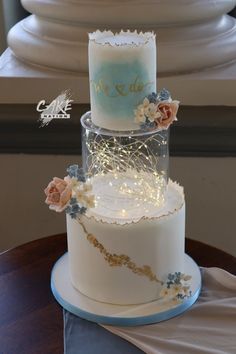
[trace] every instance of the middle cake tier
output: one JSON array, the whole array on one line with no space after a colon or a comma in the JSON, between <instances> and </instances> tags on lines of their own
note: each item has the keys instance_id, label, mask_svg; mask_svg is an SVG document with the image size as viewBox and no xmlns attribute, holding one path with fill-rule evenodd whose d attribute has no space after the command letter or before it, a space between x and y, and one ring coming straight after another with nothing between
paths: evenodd
<instances>
[{"instance_id":1,"label":"middle cake tier","mask_svg":"<svg viewBox=\"0 0 236 354\"><path fill-rule=\"evenodd\" d=\"M108 219L137 220L142 217L151 217L155 214L155 210L164 204L168 178L168 130L161 131L155 130L150 131L141 129L137 131L122 132L112 131L100 128L94 125L92 121L90 111L82 117L81 121L83 128L83 168L93 187L93 192L95 196L97 212Z\"/></svg>"}]
</instances>

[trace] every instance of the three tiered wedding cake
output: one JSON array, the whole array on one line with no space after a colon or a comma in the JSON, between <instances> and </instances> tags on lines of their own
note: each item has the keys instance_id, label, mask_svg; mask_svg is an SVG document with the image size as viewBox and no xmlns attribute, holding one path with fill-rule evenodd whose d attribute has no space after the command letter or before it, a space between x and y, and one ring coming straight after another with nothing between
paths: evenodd
<instances>
[{"instance_id":1,"label":"three tiered wedding cake","mask_svg":"<svg viewBox=\"0 0 236 354\"><path fill-rule=\"evenodd\" d=\"M185 206L183 188L168 178L168 127L176 118L179 102L172 100L170 93L165 89L156 94L156 42L154 33L122 32L115 34L109 31L97 31L89 35L89 64L91 112L86 113L81 119L83 130L83 169L74 164L67 169L68 174L64 179L54 178L45 191L50 208L59 211L65 210L67 214L67 229L70 279L74 287L81 293L97 301L113 304L130 305L150 302L160 298L167 297L182 301L191 295L191 276L184 274Z\"/></svg>"}]
</instances>

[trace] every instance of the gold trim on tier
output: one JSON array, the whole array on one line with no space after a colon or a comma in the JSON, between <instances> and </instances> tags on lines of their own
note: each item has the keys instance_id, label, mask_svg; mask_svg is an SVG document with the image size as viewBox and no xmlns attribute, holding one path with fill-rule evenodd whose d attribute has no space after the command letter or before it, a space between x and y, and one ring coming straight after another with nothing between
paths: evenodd
<instances>
[{"instance_id":1,"label":"gold trim on tier","mask_svg":"<svg viewBox=\"0 0 236 354\"><path fill-rule=\"evenodd\" d=\"M83 230L85 234L87 239L94 247L99 249L100 252L111 267L117 266L121 267L124 266L131 270L134 273L139 275L146 276L150 281L154 281L163 285L163 282L158 279L151 269L151 267L147 265L143 265L142 267L138 267L130 258L129 256L122 254L118 255L114 253L112 254L108 252L102 244L98 241L94 235L88 232L84 224L78 219L77 219Z\"/></svg>"}]
</instances>

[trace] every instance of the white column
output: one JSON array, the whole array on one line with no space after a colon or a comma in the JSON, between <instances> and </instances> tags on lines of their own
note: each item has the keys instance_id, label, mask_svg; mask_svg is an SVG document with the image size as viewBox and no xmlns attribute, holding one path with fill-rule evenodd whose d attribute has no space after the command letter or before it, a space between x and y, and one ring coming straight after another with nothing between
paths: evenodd
<instances>
[{"instance_id":1,"label":"white column","mask_svg":"<svg viewBox=\"0 0 236 354\"><path fill-rule=\"evenodd\" d=\"M60 79L61 84L60 88L67 87L77 88L79 103L89 102L88 79L88 60L87 56L88 32L98 29L111 29L115 31L122 29L154 30L157 34L158 60L158 87L165 86L172 90L175 96L180 98L183 104L230 104L235 101L232 95L232 84L228 81L236 76L236 20L226 14L236 5L236 0L137 0L72 0L21 0L23 6L33 14L14 26L9 33L8 38L9 48L0 60L0 80L5 85L0 102L11 99L11 95L18 98L18 102L37 101L43 94L47 96L55 89L55 77ZM27 83L24 91L15 92L19 81L22 86L22 80ZM14 90L9 89L14 80L9 84L9 77L15 79ZM212 79L219 79L219 85L213 84ZM34 78L34 85L29 82L30 78ZM229 94L222 96L222 89ZM205 81L201 83L197 82L199 78Z\"/></svg>"},{"instance_id":2,"label":"white column","mask_svg":"<svg viewBox=\"0 0 236 354\"><path fill-rule=\"evenodd\" d=\"M120 28L141 29L152 29L157 33L158 47L158 72L162 75L167 75L187 73L226 64L236 59L236 23L235 19L225 14L236 5L236 1L232 0L187 0L172 1L168 0L125 1L113 0L76 0L72 1L58 0L22 0L23 7L34 14L15 25L10 32L8 38L9 45L17 57L21 58L28 62L63 70L78 72L87 72L87 33L98 28L107 28L115 30Z\"/></svg>"}]
</instances>

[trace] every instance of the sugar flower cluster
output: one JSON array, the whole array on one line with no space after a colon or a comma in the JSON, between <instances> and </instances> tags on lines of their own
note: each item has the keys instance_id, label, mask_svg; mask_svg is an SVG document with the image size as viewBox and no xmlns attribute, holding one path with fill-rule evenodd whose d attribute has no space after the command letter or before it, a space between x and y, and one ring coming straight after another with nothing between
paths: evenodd
<instances>
[{"instance_id":1,"label":"sugar flower cluster","mask_svg":"<svg viewBox=\"0 0 236 354\"><path fill-rule=\"evenodd\" d=\"M161 130L166 129L178 118L176 117L179 106L179 101L175 100L172 100L170 93L166 89L162 89L159 93L152 93L144 98L143 102L137 108L134 112L135 114L135 122L139 124L142 129L148 128L152 129L157 128Z\"/></svg>"},{"instance_id":2,"label":"sugar flower cluster","mask_svg":"<svg viewBox=\"0 0 236 354\"><path fill-rule=\"evenodd\" d=\"M176 273L172 273L168 274L167 280L164 285L160 293L160 296L166 298L170 298L179 300L183 300L186 298L191 296L190 286L188 285L188 281L190 281L192 277L189 275L184 274L180 272L174 272Z\"/></svg>"},{"instance_id":3,"label":"sugar flower cluster","mask_svg":"<svg viewBox=\"0 0 236 354\"><path fill-rule=\"evenodd\" d=\"M92 193L92 187L91 183L87 182L82 168L77 165L72 165L67 169L68 175L63 179L56 177L49 183L47 187L44 191L46 195L46 204L48 204L50 209L61 213L64 209L66 213L68 213L72 218L76 218L80 214L84 214L87 208L91 208L95 207L94 196Z\"/></svg>"}]
</instances>

